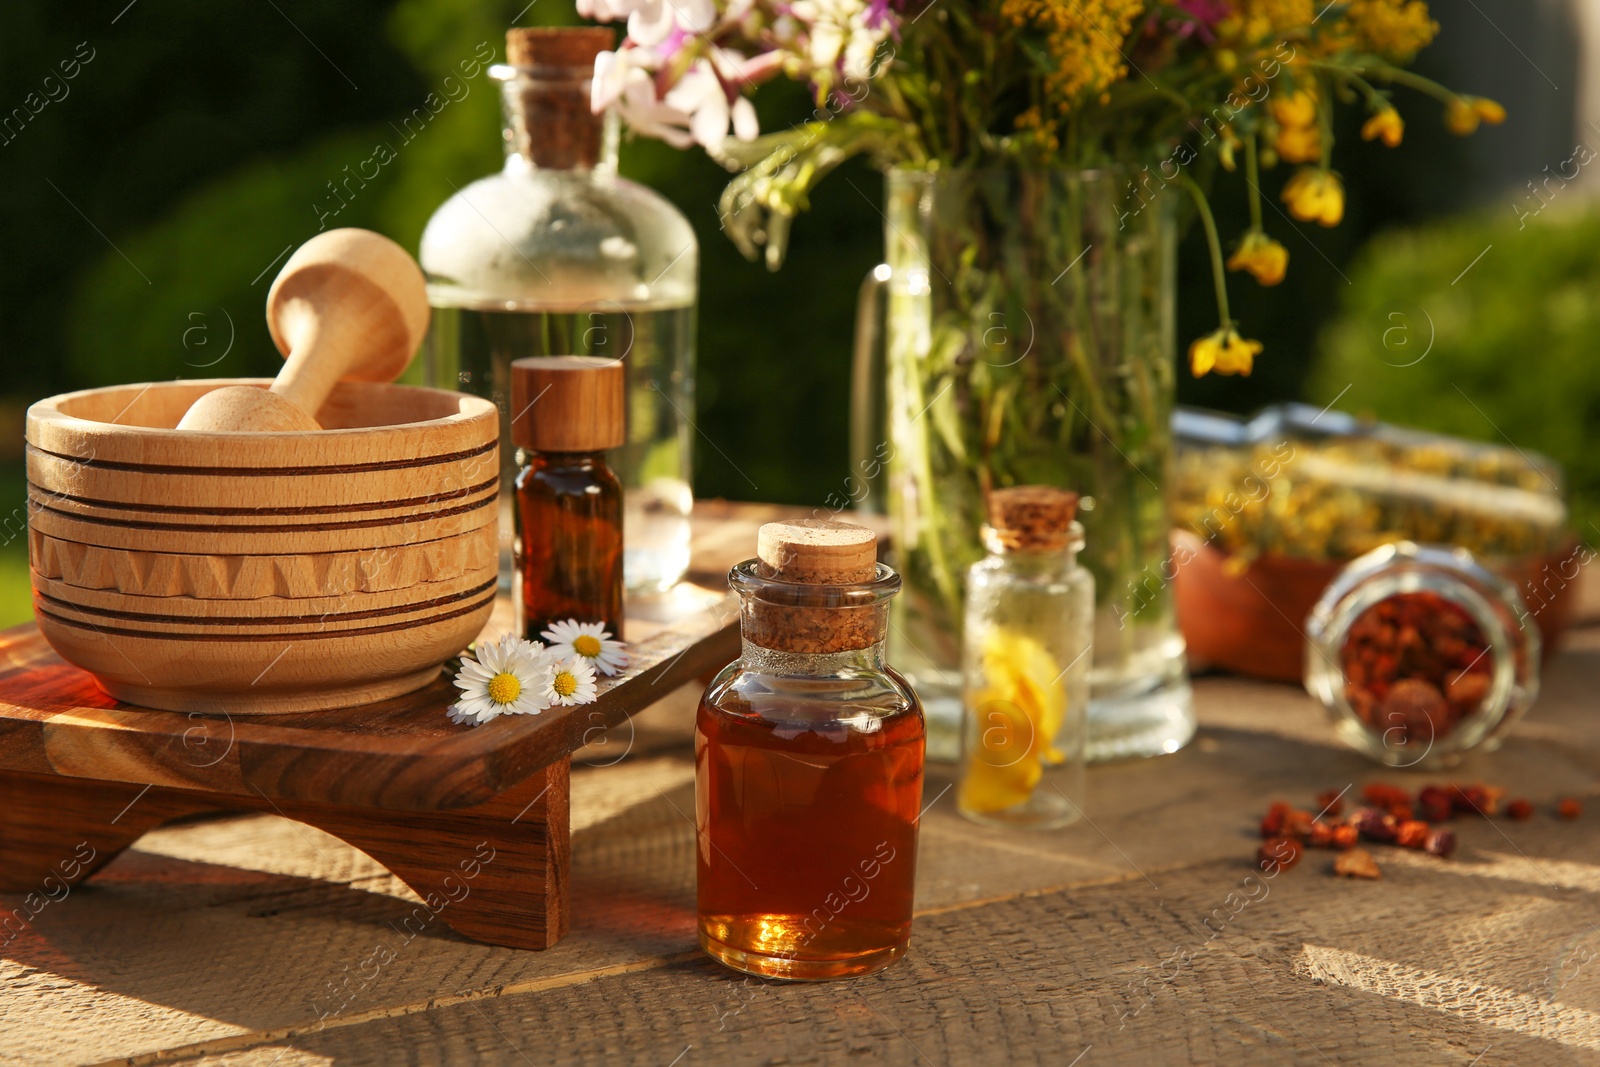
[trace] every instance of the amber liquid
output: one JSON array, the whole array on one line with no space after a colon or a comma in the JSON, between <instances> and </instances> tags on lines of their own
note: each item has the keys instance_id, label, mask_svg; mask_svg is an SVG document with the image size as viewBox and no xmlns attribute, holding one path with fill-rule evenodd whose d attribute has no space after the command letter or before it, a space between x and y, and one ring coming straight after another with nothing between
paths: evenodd
<instances>
[{"instance_id":1,"label":"amber liquid","mask_svg":"<svg viewBox=\"0 0 1600 1067\"><path fill-rule=\"evenodd\" d=\"M734 969L765 976L809 981L873 973L904 954L909 942L924 751L923 713L914 700L864 731L865 715L841 722L839 704L810 704L772 695L762 701L712 687L699 709L696 732L699 932L703 949Z\"/></svg>"},{"instance_id":2,"label":"amber liquid","mask_svg":"<svg viewBox=\"0 0 1600 1067\"><path fill-rule=\"evenodd\" d=\"M517 516L516 554L518 615L524 637L534 640L555 621L606 622L613 634L621 637L623 622L622 490L619 480L607 466L601 453L531 453L516 482Z\"/></svg>"}]
</instances>

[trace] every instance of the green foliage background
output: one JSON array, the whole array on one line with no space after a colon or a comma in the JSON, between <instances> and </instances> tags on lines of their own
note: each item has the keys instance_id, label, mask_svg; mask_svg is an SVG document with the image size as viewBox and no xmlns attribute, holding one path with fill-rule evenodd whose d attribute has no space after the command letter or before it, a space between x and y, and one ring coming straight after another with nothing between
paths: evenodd
<instances>
[{"instance_id":1,"label":"green foliage background","mask_svg":"<svg viewBox=\"0 0 1600 1067\"><path fill-rule=\"evenodd\" d=\"M484 74L405 144L393 128L485 41L500 56L508 25L577 22L571 0L279 0L266 4L218 4L197 0L103 0L71 5L25 0L8 8L7 32L0 36L0 116L17 107L84 41L95 53L68 88L0 148L0 231L8 254L0 258L0 366L0 531L26 512L20 464L20 411L31 400L68 389L124 381L274 373L278 362L260 318L277 257L317 232L316 203L328 204L327 185L388 142L397 156L337 217L336 224L372 227L414 249L427 218L455 189L501 165L497 93ZM700 496L816 503L845 490L850 349L856 288L882 251L881 178L858 161L830 176L795 229L787 264L778 275L743 260L719 231L714 205L728 174L701 154L638 139L624 144L623 171L669 195L697 228L702 253L696 489ZM1181 400L1242 411L1301 393L1314 337L1351 285L1350 258L1373 231L1446 212L1469 198L1474 161L1501 150L1505 129L1484 132L1471 148L1438 130L1434 104L1403 98L1413 117L1404 149L1392 152L1356 142L1353 115L1341 133L1340 163L1351 191L1351 217L1334 232L1292 224L1269 208L1268 224L1291 249L1290 279L1274 291L1234 276L1235 311L1268 347L1251 379L1181 380ZM1203 246L1192 234L1181 251L1180 339L1214 328ZM0 532L0 624L27 618L24 538ZM811 109L803 87L777 83L759 96L764 130L798 122ZM1216 200L1224 233L1238 234L1245 218L1242 178L1224 175ZM1470 91L1502 95L1481 63L1428 72ZM1465 0L1436 0L1440 21L1475 19ZM1275 197L1283 173L1269 177L1265 192Z\"/></svg>"}]
</instances>

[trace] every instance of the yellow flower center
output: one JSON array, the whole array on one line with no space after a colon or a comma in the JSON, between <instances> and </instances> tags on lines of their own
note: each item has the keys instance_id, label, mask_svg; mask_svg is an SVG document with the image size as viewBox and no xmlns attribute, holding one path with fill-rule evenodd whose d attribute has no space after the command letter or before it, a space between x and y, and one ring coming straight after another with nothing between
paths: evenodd
<instances>
[{"instance_id":1,"label":"yellow flower center","mask_svg":"<svg viewBox=\"0 0 1600 1067\"><path fill-rule=\"evenodd\" d=\"M510 673L503 672L494 676L489 682L487 688L487 694L490 700L498 704L509 704L513 702L519 697L522 690L522 684L516 676Z\"/></svg>"},{"instance_id":2,"label":"yellow flower center","mask_svg":"<svg viewBox=\"0 0 1600 1067\"><path fill-rule=\"evenodd\" d=\"M572 647L576 653L586 658L595 658L602 652L601 640L590 634L584 634L574 639Z\"/></svg>"},{"instance_id":3,"label":"yellow flower center","mask_svg":"<svg viewBox=\"0 0 1600 1067\"><path fill-rule=\"evenodd\" d=\"M575 691L578 685L577 677L568 672L562 671L555 674L552 684L552 689L561 697L571 696Z\"/></svg>"}]
</instances>

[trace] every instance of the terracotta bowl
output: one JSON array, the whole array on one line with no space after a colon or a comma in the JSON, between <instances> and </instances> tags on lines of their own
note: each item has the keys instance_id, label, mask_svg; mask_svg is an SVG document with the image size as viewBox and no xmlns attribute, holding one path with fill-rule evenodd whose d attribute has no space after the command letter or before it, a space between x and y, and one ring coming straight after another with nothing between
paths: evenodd
<instances>
[{"instance_id":1,"label":"terracotta bowl","mask_svg":"<svg viewBox=\"0 0 1600 1067\"><path fill-rule=\"evenodd\" d=\"M1321 594L1345 564L1263 555L1236 574L1229 570L1230 557L1187 531L1173 532L1175 556L1184 561L1176 570L1173 585L1176 614L1190 655L1195 661L1247 675L1297 683L1302 680L1305 652L1304 623ZM1540 603L1529 605L1540 628L1544 657L1552 655L1573 614L1577 584L1571 581L1550 581L1549 576L1563 574L1561 566L1572 551L1489 565L1522 590L1541 588Z\"/></svg>"},{"instance_id":2,"label":"terracotta bowl","mask_svg":"<svg viewBox=\"0 0 1600 1067\"><path fill-rule=\"evenodd\" d=\"M491 611L497 583L498 412L488 401L448 391L386 384L343 383L317 415L325 430L308 433L182 432L172 429L195 398L225 385L267 386L269 380L236 379L121 386L64 394L32 405L26 419L30 554L35 612L40 631L63 658L91 672L112 697L164 710L251 714L311 711L371 702L418 689L436 677L441 664L474 640Z\"/></svg>"}]
</instances>

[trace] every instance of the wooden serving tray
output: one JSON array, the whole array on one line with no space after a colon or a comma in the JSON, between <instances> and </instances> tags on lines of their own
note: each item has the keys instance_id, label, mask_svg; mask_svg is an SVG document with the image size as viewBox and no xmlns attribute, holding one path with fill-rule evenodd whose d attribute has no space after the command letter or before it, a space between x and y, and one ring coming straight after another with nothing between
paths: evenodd
<instances>
[{"instance_id":1,"label":"wooden serving tray","mask_svg":"<svg viewBox=\"0 0 1600 1067\"><path fill-rule=\"evenodd\" d=\"M299 715L221 716L154 711L119 703L100 689L89 674L60 660L32 624L0 632L0 891L38 893L88 877L147 831L175 817L202 811L252 809L276 813L332 833L381 862L424 899L427 915L480 942L523 948L548 948L566 932L569 848L568 779L571 754L677 687L730 662L738 654L738 608L731 594L685 584L658 600L630 604L626 626L633 666L619 679L602 679L596 703L495 720L479 728L454 725L443 714L457 694L447 677L409 695L359 707ZM483 636L496 640L511 624L510 602L501 600ZM737 522L740 545L754 545L753 526Z\"/></svg>"}]
</instances>

